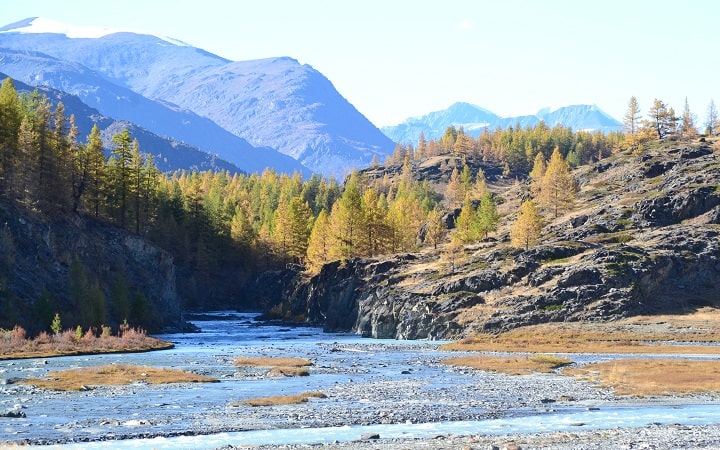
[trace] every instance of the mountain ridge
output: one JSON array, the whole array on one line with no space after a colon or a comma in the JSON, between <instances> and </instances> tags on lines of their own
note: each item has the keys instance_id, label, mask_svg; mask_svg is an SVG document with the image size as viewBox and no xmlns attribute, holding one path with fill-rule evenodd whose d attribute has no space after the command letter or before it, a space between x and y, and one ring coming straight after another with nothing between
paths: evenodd
<instances>
[{"instance_id":1,"label":"mountain ridge","mask_svg":"<svg viewBox=\"0 0 720 450\"><path fill-rule=\"evenodd\" d=\"M476 137L486 129L491 130L498 128L504 129L517 126L522 127L532 127L543 121L549 126L562 125L577 130L600 131L604 132L617 131L621 129L621 123L604 112L596 105L572 105L555 108L543 108L533 115L502 117L484 108L465 102L456 102L443 110L435 111L419 116L414 116L397 125L381 127L381 131L396 142L403 144L416 144L422 132L426 139L440 139L449 126L462 127L466 133Z\"/></svg>"},{"instance_id":2,"label":"mountain ridge","mask_svg":"<svg viewBox=\"0 0 720 450\"><path fill-rule=\"evenodd\" d=\"M245 61L230 61L201 49L173 44L151 35L131 33L116 33L97 38L72 38L54 33L18 33L8 26L0 34L0 47L38 51L56 58L86 67L105 81L129 90L151 100L191 111L215 123L257 147L269 147L294 158L314 171L326 175L340 177L351 169L367 166L376 156L382 159L393 151L395 144L388 138L338 92L326 77L308 65L287 57Z\"/></svg>"}]
</instances>

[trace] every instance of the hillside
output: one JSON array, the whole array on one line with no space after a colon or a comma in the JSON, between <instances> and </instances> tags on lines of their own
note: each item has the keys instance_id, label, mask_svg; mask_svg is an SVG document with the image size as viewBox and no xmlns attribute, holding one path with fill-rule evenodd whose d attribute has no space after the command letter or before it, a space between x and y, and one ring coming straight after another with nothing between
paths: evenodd
<instances>
[{"instance_id":1,"label":"hillside","mask_svg":"<svg viewBox=\"0 0 720 450\"><path fill-rule=\"evenodd\" d=\"M720 307L720 264L720 194L717 189L720 178L720 156L705 139L693 142L671 142L654 146L638 155L624 151L590 165L581 166L572 173L581 187L573 209L555 219L549 214L538 245L526 251L510 247L509 226L514 220L520 201L528 196L529 184L498 175L495 169L486 166L489 188L500 202L501 227L487 239L464 247L461 255L449 260L447 246L383 258L358 259L328 264L313 278L292 271L259 277L266 301L282 297L282 302L269 303L267 310L280 317L301 317L330 331L348 331L379 338L459 338L479 331L497 332L521 326L549 322L579 321L604 322L641 314L686 313L705 306ZM447 182L449 159L435 158L437 165L428 170L427 161L413 165L413 173L436 173L435 179ZM474 169L483 165L479 160L466 160ZM251 290L252 295L264 296L262 292Z\"/></svg>"}]
</instances>

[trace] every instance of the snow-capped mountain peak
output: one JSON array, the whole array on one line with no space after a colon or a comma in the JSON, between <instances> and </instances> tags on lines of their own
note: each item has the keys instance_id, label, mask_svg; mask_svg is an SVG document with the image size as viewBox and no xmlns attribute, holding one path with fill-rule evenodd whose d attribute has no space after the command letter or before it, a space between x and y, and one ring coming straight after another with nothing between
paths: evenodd
<instances>
[{"instance_id":1,"label":"snow-capped mountain peak","mask_svg":"<svg viewBox=\"0 0 720 450\"><path fill-rule=\"evenodd\" d=\"M164 36L128 29L117 29L95 26L83 26L71 25L50 19L41 17L32 17L0 28L0 33L8 33L12 32L16 33L39 34L47 33L60 34L72 39L78 39L87 38L94 39L101 38L108 35L125 32L139 34L145 34L154 36L169 43L179 46L190 46L188 44L176 39Z\"/></svg>"}]
</instances>

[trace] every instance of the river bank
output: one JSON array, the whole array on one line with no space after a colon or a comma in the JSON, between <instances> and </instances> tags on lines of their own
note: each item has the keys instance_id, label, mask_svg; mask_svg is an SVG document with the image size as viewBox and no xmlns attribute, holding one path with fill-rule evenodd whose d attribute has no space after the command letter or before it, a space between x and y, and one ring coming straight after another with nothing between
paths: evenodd
<instances>
[{"instance_id":1,"label":"river bank","mask_svg":"<svg viewBox=\"0 0 720 450\"><path fill-rule=\"evenodd\" d=\"M406 342L363 339L356 336L326 334L314 328L292 328L258 323L245 315L198 322L204 332L161 336L176 345L173 349L141 354L76 356L47 359L7 361L0 363L0 410L22 411L26 418L5 418L0 429L0 443L24 445L51 444L52 448L77 449L107 448L117 445L151 449L267 448L322 445L331 448L491 448L515 441L523 448L580 448L574 442L603 442L632 437L646 429L652 446L644 448L693 448L696 429L712 443L720 420L719 395L698 393L690 396L618 397L609 389L559 372L514 376L443 364L444 359L459 354L442 350L437 342ZM56 392L13 382L17 378L40 377L56 369L96 366L100 364L138 364L179 369L219 379L219 383L204 384L152 385L140 382L125 386L93 386L82 392ZM235 367L233 362L239 357L298 357L312 361L308 376L295 377L276 376L261 367ZM295 394L316 390L326 395L301 404L254 407L244 404L243 400L265 396ZM610 354L572 354L575 366L621 357ZM710 355L684 355L696 359L715 358ZM379 440L360 440L378 434ZM676 445L680 438L688 445Z\"/></svg>"}]
</instances>

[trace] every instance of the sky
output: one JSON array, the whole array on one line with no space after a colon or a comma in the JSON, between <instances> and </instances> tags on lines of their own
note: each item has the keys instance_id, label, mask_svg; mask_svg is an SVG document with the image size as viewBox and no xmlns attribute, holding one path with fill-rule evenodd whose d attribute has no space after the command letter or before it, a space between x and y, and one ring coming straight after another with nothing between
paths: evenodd
<instances>
[{"instance_id":1,"label":"sky","mask_svg":"<svg viewBox=\"0 0 720 450\"><path fill-rule=\"evenodd\" d=\"M74 25L128 29L171 37L234 61L289 56L322 72L338 91L376 126L395 125L410 117L444 109L458 101L475 104L504 117L531 114L543 108L592 103L621 121L631 96L636 96L643 114L657 98L682 113L686 97L691 110L702 124L711 99L720 105L720 32L718 25L720 2L705 0L544 0L260 0L127 0L108 2L93 0L4 0L0 12L0 27L35 15Z\"/></svg>"}]
</instances>

